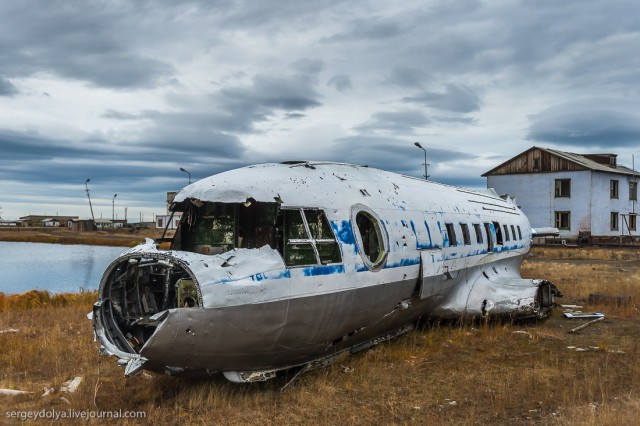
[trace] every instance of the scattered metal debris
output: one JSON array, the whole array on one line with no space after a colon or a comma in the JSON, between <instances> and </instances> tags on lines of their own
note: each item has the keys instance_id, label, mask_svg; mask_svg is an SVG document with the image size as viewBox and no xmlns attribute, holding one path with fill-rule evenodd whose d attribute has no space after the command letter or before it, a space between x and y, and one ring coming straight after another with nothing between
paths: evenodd
<instances>
[{"instance_id":1,"label":"scattered metal debris","mask_svg":"<svg viewBox=\"0 0 640 426\"><path fill-rule=\"evenodd\" d=\"M0 389L0 395L16 396L18 395L31 394L35 392L10 389Z\"/></svg>"},{"instance_id":2,"label":"scattered metal debris","mask_svg":"<svg viewBox=\"0 0 640 426\"><path fill-rule=\"evenodd\" d=\"M0 334L9 333L18 333L19 331L18 329L8 328L10 329L0 330Z\"/></svg>"},{"instance_id":3,"label":"scattered metal debris","mask_svg":"<svg viewBox=\"0 0 640 426\"><path fill-rule=\"evenodd\" d=\"M78 376L71 380L64 382L60 389L61 392L69 393L73 393L76 392L83 379L83 378Z\"/></svg>"},{"instance_id":4,"label":"scattered metal debris","mask_svg":"<svg viewBox=\"0 0 640 426\"><path fill-rule=\"evenodd\" d=\"M591 321L574 328L569 331L570 333L574 333L587 327L599 321L605 320L604 319L604 315Z\"/></svg>"},{"instance_id":5,"label":"scattered metal debris","mask_svg":"<svg viewBox=\"0 0 640 426\"><path fill-rule=\"evenodd\" d=\"M573 319L589 319L600 318L604 318L605 315L602 313L592 313L572 312L565 312L564 315L566 318Z\"/></svg>"},{"instance_id":6,"label":"scattered metal debris","mask_svg":"<svg viewBox=\"0 0 640 426\"><path fill-rule=\"evenodd\" d=\"M41 397L43 397L43 398L48 396L55 392L55 388L51 387L45 387L47 386L43 387L43 393Z\"/></svg>"}]
</instances>

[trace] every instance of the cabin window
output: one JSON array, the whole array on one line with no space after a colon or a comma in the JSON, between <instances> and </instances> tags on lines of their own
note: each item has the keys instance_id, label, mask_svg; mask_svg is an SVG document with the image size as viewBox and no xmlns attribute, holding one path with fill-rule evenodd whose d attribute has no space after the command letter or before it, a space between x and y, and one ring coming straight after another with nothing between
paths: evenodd
<instances>
[{"instance_id":1,"label":"cabin window","mask_svg":"<svg viewBox=\"0 0 640 426\"><path fill-rule=\"evenodd\" d=\"M462 231L464 244L466 245L470 245L471 243L470 234L469 229L467 224L462 223L460 224Z\"/></svg>"},{"instance_id":2,"label":"cabin window","mask_svg":"<svg viewBox=\"0 0 640 426\"><path fill-rule=\"evenodd\" d=\"M517 225L517 229L520 241L521 240L523 239L523 238L521 229L519 225Z\"/></svg>"},{"instance_id":3,"label":"cabin window","mask_svg":"<svg viewBox=\"0 0 640 426\"><path fill-rule=\"evenodd\" d=\"M555 227L559 229L560 230L570 230L570 212L566 211L556 211L555 214Z\"/></svg>"},{"instance_id":4,"label":"cabin window","mask_svg":"<svg viewBox=\"0 0 640 426\"><path fill-rule=\"evenodd\" d=\"M516 233L514 225L510 225L512 238L514 240L518 239L517 238Z\"/></svg>"},{"instance_id":5,"label":"cabin window","mask_svg":"<svg viewBox=\"0 0 640 426\"><path fill-rule=\"evenodd\" d=\"M453 247L457 245L457 243L455 231L453 223L445 223L449 243L449 247Z\"/></svg>"},{"instance_id":6,"label":"cabin window","mask_svg":"<svg viewBox=\"0 0 640 426\"><path fill-rule=\"evenodd\" d=\"M499 245L503 245L504 243L502 235L502 233L500 225L498 222L493 222L494 230L495 228L496 238L496 244Z\"/></svg>"},{"instance_id":7,"label":"cabin window","mask_svg":"<svg viewBox=\"0 0 640 426\"><path fill-rule=\"evenodd\" d=\"M637 187L637 182L630 182L629 185L629 200L632 201L637 201L637 191L638 185Z\"/></svg>"},{"instance_id":8,"label":"cabin window","mask_svg":"<svg viewBox=\"0 0 640 426\"><path fill-rule=\"evenodd\" d=\"M379 270L386 259L388 252L388 238L383 224L372 210L365 206L361 205L355 205L352 209L352 226L355 225L354 234L360 254L368 269L373 270Z\"/></svg>"},{"instance_id":9,"label":"cabin window","mask_svg":"<svg viewBox=\"0 0 640 426\"><path fill-rule=\"evenodd\" d=\"M509 231L508 229L508 225L504 224L506 225L503 225L504 231L505 241L510 241Z\"/></svg>"},{"instance_id":10,"label":"cabin window","mask_svg":"<svg viewBox=\"0 0 640 426\"><path fill-rule=\"evenodd\" d=\"M619 197L619 181L617 180L611 180L610 183L610 198L613 199L618 199Z\"/></svg>"},{"instance_id":11,"label":"cabin window","mask_svg":"<svg viewBox=\"0 0 640 426\"><path fill-rule=\"evenodd\" d=\"M491 224L485 222L484 225L485 231L487 238L487 248L488 252L492 252L493 250L494 244L491 227Z\"/></svg>"},{"instance_id":12,"label":"cabin window","mask_svg":"<svg viewBox=\"0 0 640 426\"><path fill-rule=\"evenodd\" d=\"M305 266L337 263L341 262L340 252L332 230L323 211L316 209L283 209L284 233L284 259L287 266Z\"/></svg>"},{"instance_id":13,"label":"cabin window","mask_svg":"<svg viewBox=\"0 0 640 426\"><path fill-rule=\"evenodd\" d=\"M478 244L482 244L483 242L482 232L480 224L473 224L473 225L475 232L476 237L476 241Z\"/></svg>"},{"instance_id":14,"label":"cabin window","mask_svg":"<svg viewBox=\"0 0 640 426\"><path fill-rule=\"evenodd\" d=\"M610 227L611 231L615 231L619 230L619 216L618 212L611 212L610 221Z\"/></svg>"},{"instance_id":15,"label":"cabin window","mask_svg":"<svg viewBox=\"0 0 640 426\"><path fill-rule=\"evenodd\" d=\"M570 197L571 187L571 179L556 179L555 182L555 197L557 198Z\"/></svg>"}]
</instances>

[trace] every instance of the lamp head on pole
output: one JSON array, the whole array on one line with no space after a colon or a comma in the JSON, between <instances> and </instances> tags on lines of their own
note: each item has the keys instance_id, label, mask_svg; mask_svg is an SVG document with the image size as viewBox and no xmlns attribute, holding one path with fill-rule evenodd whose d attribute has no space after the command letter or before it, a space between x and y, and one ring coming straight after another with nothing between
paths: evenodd
<instances>
[{"instance_id":1,"label":"lamp head on pole","mask_svg":"<svg viewBox=\"0 0 640 426\"><path fill-rule=\"evenodd\" d=\"M422 149L424 149L419 142L415 142L414 145Z\"/></svg>"}]
</instances>

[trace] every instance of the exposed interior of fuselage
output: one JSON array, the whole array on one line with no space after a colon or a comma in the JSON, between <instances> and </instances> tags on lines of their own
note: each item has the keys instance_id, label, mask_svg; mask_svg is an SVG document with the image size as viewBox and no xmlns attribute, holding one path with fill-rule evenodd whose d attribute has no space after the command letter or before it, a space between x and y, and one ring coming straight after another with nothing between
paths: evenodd
<instances>
[{"instance_id":1,"label":"exposed interior of fuselage","mask_svg":"<svg viewBox=\"0 0 640 426\"><path fill-rule=\"evenodd\" d=\"M209 255L223 254L234 249L257 249L267 245L279 252L287 267L321 266L342 263L341 252L330 224L323 210L316 208L282 208L276 203L260 203L250 199L243 203L222 203L188 200L175 208L183 213L180 223L170 244L170 249ZM138 352L153 333L161 319L157 314L169 309L202 306L197 277L189 275L188 269L179 259L168 254L142 254L129 256L114 267L108 276L102 289L101 298L109 300L103 309L104 322L115 344L122 350L128 352Z\"/></svg>"}]
</instances>

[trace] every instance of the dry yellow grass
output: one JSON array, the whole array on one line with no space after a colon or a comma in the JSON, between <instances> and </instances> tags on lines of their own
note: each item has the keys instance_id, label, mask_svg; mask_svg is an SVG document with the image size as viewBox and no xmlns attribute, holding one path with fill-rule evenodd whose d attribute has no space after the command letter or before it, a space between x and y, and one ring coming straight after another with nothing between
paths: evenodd
<instances>
[{"instance_id":1,"label":"dry yellow grass","mask_svg":"<svg viewBox=\"0 0 640 426\"><path fill-rule=\"evenodd\" d=\"M144 374L126 380L112 358L99 357L87 315L96 293L53 297L36 292L15 296L0 295L0 330L15 329L19 332L0 334L0 388L30 390L32 395L13 397L0 396L0 422L8 422L6 410L121 410L146 412L145 419L119 419L120 424L445 424L566 424L587 425L636 423L640 404L640 344L640 319L635 305L640 295L640 268L633 262L592 261L567 263L533 258L522 267L525 276L544 277L556 282L566 296L562 303L587 300L592 292L631 295L632 303L627 306L585 306L585 310L603 310L608 318L574 335L566 332L577 323L563 318L560 310L543 323L479 325L436 325L413 332L361 354L343 357L330 367L305 373L284 392L279 391L285 380L247 385L233 385L218 377L194 380ZM58 391L42 398L43 387L58 387L76 375L85 378L76 393L67 396ZM93 419L90 424L114 424L114 420Z\"/></svg>"},{"instance_id":2,"label":"dry yellow grass","mask_svg":"<svg viewBox=\"0 0 640 426\"><path fill-rule=\"evenodd\" d=\"M117 246L130 247L144 242L146 237L153 238L159 238L162 234L162 229L135 229L131 228L121 229L108 229L97 231L73 231L67 228L0 228L0 241L19 242L30 242L64 244L78 244L102 246Z\"/></svg>"}]
</instances>

